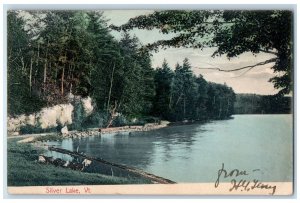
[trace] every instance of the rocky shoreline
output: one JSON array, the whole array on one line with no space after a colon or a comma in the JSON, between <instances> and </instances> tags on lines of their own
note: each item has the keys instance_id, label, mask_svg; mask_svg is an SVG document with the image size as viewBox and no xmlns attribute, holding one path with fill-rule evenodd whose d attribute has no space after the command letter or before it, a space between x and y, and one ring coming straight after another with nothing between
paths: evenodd
<instances>
[{"instance_id":1,"label":"rocky shoreline","mask_svg":"<svg viewBox=\"0 0 300 203\"><path fill-rule=\"evenodd\" d=\"M21 143L35 142L36 138L45 136L49 135L56 136L62 139L69 138L85 138L90 136L109 135L125 132L138 132L138 131L142 132L154 130L164 128L169 126L169 122L165 121L163 121L159 124L155 123L149 123L142 126L124 126L120 127L102 128L91 128L84 131L68 131L67 128L63 128L60 133L50 133L34 134L30 134L15 136L9 136L9 138L25 138L17 142Z\"/></svg>"},{"instance_id":2,"label":"rocky shoreline","mask_svg":"<svg viewBox=\"0 0 300 203\"><path fill-rule=\"evenodd\" d=\"M82 138L97 135L103 135L119 133L124 132L128 132L145 131L149 131L158 129L163 128L168 126L169 122L165 121L160 124L154 123L149 123L142 126L124 126L120 127L102 128L95 128L89 129L85 131L77 131L63 132L61 133L63 138Z\"/></svg>"}]
</instances>

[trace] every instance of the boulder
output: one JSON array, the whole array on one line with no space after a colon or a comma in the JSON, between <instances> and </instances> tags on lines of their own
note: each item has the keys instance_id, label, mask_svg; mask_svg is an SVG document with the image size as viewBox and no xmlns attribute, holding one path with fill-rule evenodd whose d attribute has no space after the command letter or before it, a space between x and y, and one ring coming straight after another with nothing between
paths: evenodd
<instances>
[{"instance_id":1,"label":"boulder","mask_svg":"<svg viewBox=\"0 0 300 203\"><path fill-rule=\"evenodd\" d=\"M38 160L38 162L42 163L46 163L46 160L44 156L43 155L39 155Z\"/></svg>"},{"instance_id":2,"label":"boulder","mask_svg":"<svg viewBox=\"0 0 300 203\"><path fill-rule=\"evenodd\" d=\"M64 167L68 167L70 163L69 161L66 161L63 166Z\"/></svg>"},{"instance_id":3,"label":"boulder","mask_svg":"<svg viewBox=\"0 0 300 203\"><path fill-rule=\"evenodd\" d=\"M61 131L62 135L68 135L69 134L67 126L66 126L62 128Z\"/></svg>"},{"instance_id":4,"label":"boulder","mask_svg":"<svg viewBox=\"0 0 300 203\"><path fill-rule=\"evenodd\" d=\"M92 162L92 161L88 159L84 159L82 163L84 166L85 167L89 166Z\"/></svg>"}]
</instances>

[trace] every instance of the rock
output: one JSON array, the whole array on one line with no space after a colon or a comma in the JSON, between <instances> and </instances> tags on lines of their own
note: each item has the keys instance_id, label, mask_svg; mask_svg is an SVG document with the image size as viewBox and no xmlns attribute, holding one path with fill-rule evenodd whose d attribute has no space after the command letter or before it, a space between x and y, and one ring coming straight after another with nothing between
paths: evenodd
<instances>
[{"instance_id":1,"label":"rock","mask_svg":"<svg viewBox=\"0 0 300 203\"><path fill-rule=\"evenodd\" d=\"M64 135L68 135L69 134L67 126L66 126L61 129L61 133Z\"/></svg>"},{"instance_id":2,"label":"rock","mask_svg":"<svg viewBox=\"0 0 300 203\"><path fill-rule=\"evenodd\" d=\"M64 165L62 166L64 167L68 167L70 163L69 161L66 161Z\"/></svg>"},{"instance_id":3,"label":"rock","mask_svg":"<svg viewBox=\"0 0 300 203\"><path fill-rule=\"evenodd\" d=\"M190 122L186 119L182 121L182 123L186 123Z\"/></svg>"},{"instance_id":4,"label":"rock","mask_svg":"<svg viewBox=\"0 0 300 203\"><path fill-rule=\"evenodd\" d=\"M67 97L69 101L70 102L74 100L75 96L71 93L70 92L67 96Z\"/></svg>"},{"instance_id":5,"label":"rock","mask_svg":"<svg viewBox=\"0 0 300 203\"><path fill-rule=\"evenodd\" d=\"M171 123L169 121L163 120L162 120L160 124L163 125L169 125Z\"/></svg>"},{"instance_id":6,"label":"rock","mask_svg":"<svg viewBox=\"0 0 300 203\"><path fill-rule=\"evenodd\" d=\"M43 155L39 155L38 160L39 163L46 163L46 160L44 156Z\"/></svg>"},{"instance_id":7,"label":"rock","mask_svg":"<svg viewBox=\"0 0 300 203\"><path fill-rule=\"evenodd\" d=\"M19 134L19 132L12 132L11 135L14 136L18 136Z\"/></svg>"},{"instance_id":8,"label":"rock","mask_svg":"<svg viewBox=\"0 0 300 203\"><path fill-rule=\"evenodd\" d=\"M89 166L92 162L92 161L88 159L84 159L84 161L82 163L84 166L85 167Z\"/></svg>"},{"instance_id":9,"label":"rock","mask_svg":"<svg viewBox=\"0 0 300 203\"><path fill-rule=\"evenodd\" d=\"M28 143L34 141L34 137L29 137L18 141L18 143Z\"/></svg>"},{"instance_id":10,"label":"rock","mask_svg":"<svg viewBox=\"0 0 300 203\"><path fill-rule=\"evenodd\" d=\"M85 116L89 116L93 111L94 110L94 106L92 104L92 99L89 97L85 98L82 98L81 100L82 104L85 114Z\"/></svg>"}]
</instances>

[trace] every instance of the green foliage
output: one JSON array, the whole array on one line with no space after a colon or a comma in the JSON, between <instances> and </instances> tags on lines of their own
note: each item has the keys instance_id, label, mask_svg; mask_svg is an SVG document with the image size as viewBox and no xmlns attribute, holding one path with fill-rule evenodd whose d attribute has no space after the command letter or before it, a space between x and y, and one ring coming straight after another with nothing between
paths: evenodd
<instances>
[{"instance_id":1,"label":"green foliage","mask_svg":"<svg viewBox=\"0 0 300 203\"><path fill-rule=\"evenodd\" d=\"M164 60L162 66L157 68L155 74L154 79L156 90L156 94L154 99L153 108L153 114L160 117L167 119L169 118L171 107L171 90L173 79L174 74L173 72L170 68L166 60Z\"/></svg>"},{"instance_id":2,"label":"green foliage","mask_svg":"<svg viewBox=\"0 0 300 203\"><path fill-rule=\"evenodd\" d=\"M135 28L144 29L157 29L166 34L171 33L175 35L172 39L160 40L146 46L148 49L157 51L161 47L189 47L202 49L206 47L218 47L212 56L225 55L229 58L235 57L246 52L251 52L254 54L261 52L269 53L275 56L271 59L261 63L260 65L271 63L275 63L272 68L276 73L284 72L269 80L274 83L274 87L280 89L280 93L287 94L292 90L292 85L293 57L292 53L293 47L292 33L293 13L287 10L248 10L236 11L226 10L222 11L218 10L201 10L193 11L168 10L164 11L156 11L149 15L144 15L132 18L125 24L119 27L111 25L110 27L116 30L130 30Z\"/></svg>"},{"instance_id":3,"label":"green foliage","mask_svg":"<svg viewBox=\"0 0 300 203\"><path fill-rule=\"evenodd\" d=\"M176 120L183 120L187 119L190 120L194 117L194 113L195 109L194 110L197 92L195 80L192 70L187 58L185 58L181 67L179 64L176 65L174 77L172 87L172 98L171 107L176 116Z\"/></svg>"},{"instance_id":4,"label":"green foliage","mask_svg":"<svg viewBox=\"0 0 300 203\"><path fill-rule=\"evenodd\" d=\"M155 77L156 91L156 95L154 102L153 114L162 118L173 121L193 120L224 119L230 117L233 113L233 106L235 99L235 93L229 86L213 83L208 83L202 76L196 77L192 72L188 59L185 58L182 65L177 64L174 72L170 69L166 61L163 62L162 67L157 69Z\"/></svg>"},{"instance_id":5,"label":"green foliage","mask_svg":"<svg viewBox=\"0 0 300 203\"><path fill-rule=\"evenodd\" d=\"M208 83L208 87L207 94L208 95L207 106L209 117L215 119L223 119L228 117L234 113L234 109L235 95L234 91L229 87L226 84L224 85L213 83Z\"/></svg>"},{"instance_id":6,"label":"green foliage","mask_svg":"<svg viewBox=\"0 0 300 203\"><path fill-rule=\"evenodd\" d=\"M116 127L125 126L129 124L129 122L125 116L121 115L117 116L117 117L113 122L112 126Z\"/></svg>"},{"instance_id":7,"label":"green foliage","mask_svg":"<svg viewBox=\"0 0 300 203\"><path fill-rule=\"evenodd\" d=\"M267 95L245 94L237 94L236 99L236 101L234 105L234 110L235 114L280 114L285 113L283 114L291 113L292 109L292 101L291 97L280 95L282 94L272 95Z\"/></svg>"},{"instance_id":8,"label":"green foliage","mask_svg":"<svg viewBox=\"0 0 300 203\"><path fill-rule=\"evenodd\" d=\"M146 52L139 52L140 44L137 38L126 33L119 43L110 34L101 12L91 11L57 11L27 12L37 23L32 26L29 22L25 22L18 16L18 12L9 13L8 33L17 33L18 35L9 34L8 38L9 59L8 74L9 114L31 113L42 107L68 102L67 95L70 93L84 97L91 96L96 102L99 111L110 115L110 110L116 107L115 112L125 113L128 117L147 114L151 111L154 94L154 71L151 65L150 54ZM75 115L75 129L81 128L82 107L77 105ZM30 26L31 31L24 31L25 25ZM12 60L18 59L18 63Z\"/></svg>"},{"instance_id":9,"label":"green foliage","mask_svg":"<svg viewBox=\"0 0 300 203\"><path fill-rule=\"evenodd\" d=\"M37 111L45 105L44 101L39 98L32 95L27 74L28 76L28 65L26 62L26 58L31 54L30 49L29 37L24 29L24 21L17 17L17 13L10 11L7 17L7 47L8 59L7 63L8 67L7 70L8 102L8 114L14 115L31 113Z\"/></svg>"},{"instance_id":10,"label":"green foliage","mask_svg":"<svg viewBox=\"0 0 300 203\"><path fill-rule=\"evenodd\" d=\"M106 127L108 120L108 116L107 112L99 111L97 110L83 120L81 125L83 129L90 128L102 128Z\"/></svg>"},{"instance_id":11,"label":"green foliage","mask_svg":"<svg viewBox=\"0 0 300 203\"><path fill-rule=\"evenodd\" d=\"M41 141L39 142L54 141L62 141L63 139L63 138L60 134L56 133L55 134L51 134L40 136L34 137L36 138L32 141L34 142Z\"/></svg>"},{"instance_id":12,"label":"green foliage","mask_svg":"<svg viewBox=\"0 0 300 203\"><path fill-rule=\"evenodd\" d=\"M39 127L28 125L24 126L21 126L20 129L20 134L37 134L41 133L56 132L60 132L61 128L61 126L48 128L47 129L43 129L40 127Z\"/></svg>"},{"instance_id":13,"label":"green foliage","mask_svg":"<svg viewBox=\"0 0 300 203\"><path fill-rule=\"evenodd\" d=\"M72 125L70 129L79 130L83 130L84 127L83 124L85 118L84 113L84 108L82 102L78 100L74 102L74 110L72 122Z\"/></svg>"},{"instance_id":14,"label":"green foliage","mask_svg":"<svg viewBox=\"0 0 300 203\"><path fill-rule=\"evenodd\" d=\"M9 36L8 44L9 56L8 76L9 114L29 113L37 110L43 106L49 106L61 103L69 102L67 97L70 93L84 97L89 96L95 101L97 110L85 119L82 103L74 102L75 110L73 116L73 124L68 128L80 130L90 127L106 127L110 125L116 126L130 124L129 120L136 118L144 123L143 118L150 115L174 121L191 120L202 120L214 118L220 119L229 117L232 113L232 104L234 100L234 92L226 86L206 82L202 76L197 77L193 74L191 65L187 58L172 71L167 62L163 63L162 67L154 70L151 65L151 54L143 48L137 37L124 32L121 41L116 41L111 35L101 12L91 11L45 11L37 12L31 11L27 12L37 23L32 25L28 22L24 22L18 15L18 11L9 13L9 33L14 32L18 33L19 39L15 36ZM164 28L166 32L173 29L188 29L190 24L182 22L191 17L195 20L207 19L202 13L195 17L193 11L186 16L184 11L175 13L171 11L166 14L156 13L166 20L166 23L183 23L180 27ZM25 127L24 132L36 132L40 129L32 129ZM22 57L16 65L12 59ZM175 20L167 19L170 14L174 15ZM31 26L29 30L25 31L25 26ZM13 85L14 81L21 85Z\"/></svg>"}]
</instances>

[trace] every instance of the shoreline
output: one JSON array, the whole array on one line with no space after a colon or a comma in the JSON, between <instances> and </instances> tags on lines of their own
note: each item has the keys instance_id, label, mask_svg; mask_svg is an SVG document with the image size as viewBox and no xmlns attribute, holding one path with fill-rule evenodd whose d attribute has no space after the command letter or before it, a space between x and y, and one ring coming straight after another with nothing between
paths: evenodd
<instances>
[{"instance_id":1,"label":"shoreline","mask_svg":"<svg viewBox=\"0 0 300 203\"><path fill-rule=\"evenodd\" d=\"M18 141L20 143L24 143L35 142L35 139L40 137L53 136L61 139L74 138L84 138L92 136L101 135L110 135L118 133L127 132L127 133L134 132L143 132L155 130L160 129L167 127L170 127L169 123L166 123L162 124L147 124L143 126L124 126L120 127L104 128L89 128L84 131L72 130L74 131L67 131L69 132L64 134L62 133L56 132L42 133L32 134L28 134L12 136L7 136L7 139L18 138L24 138Z\"/></svg>"},{"instance_id":2,"label":"shoreline","mask_svg":"<svg viewBox=\"0 0 300 203\"><path fill-rule=\"evenodd\" d=\"M41 141L37 139L40 138L45 137L54 137L58 139L77 138L86 138L91 136L112 135L119 133L143 132L145 132L164 128L168 127L181 126L199 124L210 122L212 120L196 121L192 120L194 121L182 121L176 122L162 121L161 124L153 123L148 123L142 126L143 125L123 126L119 127L101 128L87 128L86 130L82 131L75 130L69 131L66 133L55 132L41 133L28 134L18 135L9 135L8 134L7 139L18 138L24 138L18 141L20 143L25 143ZM229 118L227 119L233 119L231 118L233 117ZM44 141L44 139L41 140Z\"/></svg>"},{"instance_id":3,"label":"shoreline","mask_svg":"<svg viewBox=\"0 0 300 203\"><path fill-rule=\"evenodd\" d=\"M60 137L61 140L71 138L80 138L99 135L111 135L122 132L128 132L126 133L141 131L149 131L164 128L169 126L166 124L160 124L162 125L154 124L148 125L142 126L128 126L109 128L102 129L94 128L88 129L84 132L76 131L69 131L68 135L63 135L59 133L51 132L53 133L31 134L15 136L11 136L8 138L24 138L19 140L10 139L9 143L14 142L17 144L22 144L19 146L31 146L34 151L46 150L48 151L65 150L57 148L44 143L53 136L52 139ZM95 162L102 162L124 170L124 173L132 173L140 177L127 178L122 176L118 176L114 177L104 173L89 173L82 171L74 171L69 168L59 167L59 171L76 175L78 172L78 175L81 174L85 177L86 176L93 177L98 175L102 176L98 182L108 182L110 181L114 184L140 184L138 183L147 184L154 184L158 183L163 184L174 184L175 182L139 169L133 168L132 167L108 162L104 160L86 156L86 155L79 153L77 155L83 156L89 160ZM43 167L47 170L49 164L45 164ZM42 140L36 139L43 137L47 138ZM34 160L35 165L39 160ZM50 164L52 168L55 164ZM77 153L75 152L67 152L70 153ZM46 178L52 178L47 176ZM29 162L25 164L30 164Z\"/></svg>"},{"instance_id":4,"label":"shoreline","mask_svg":"<svg viewBox=\"0 0 300 203\"><path fill-rule=\"evenodd\" d=\"M7 163L8 167L7 184L9 186L38 186L71 185L109 185L132 184L153 184L151 181L142 177L129 177L115 176L107 175L99 173L91 173L78 170L74 170L67 168L62 167L58 167L52 164L45 164L38 162L39 155L43 153L43 149L38 148L30 143L19 143L15 140L9 140L8 143L7 155L8 157ZM31 177L33 178L26 178Z\"/></svg>"}]
</instances>

